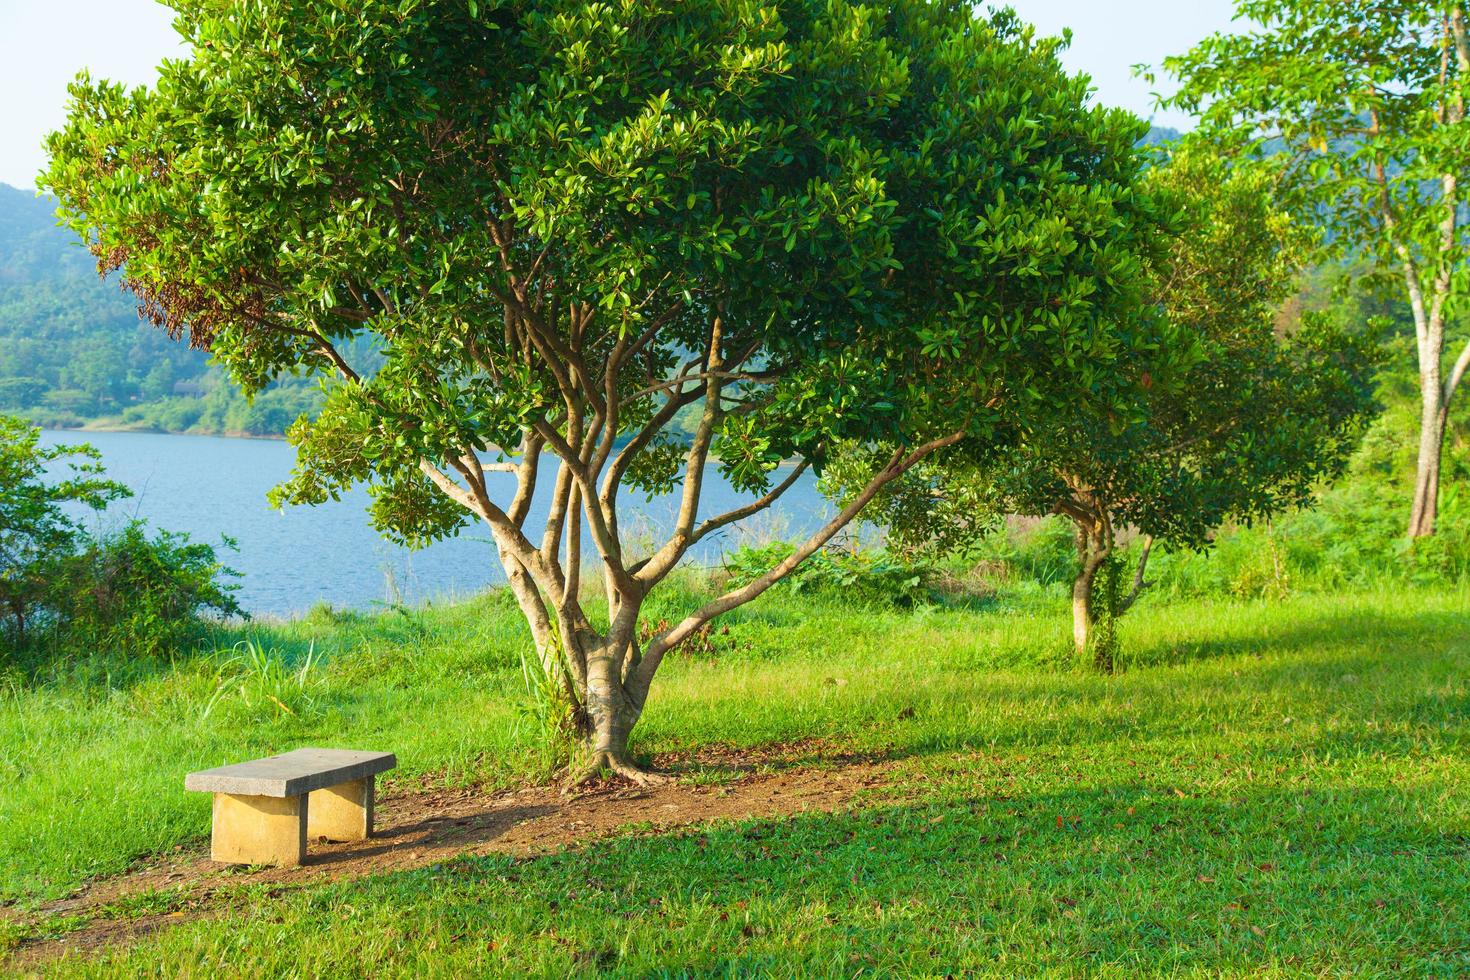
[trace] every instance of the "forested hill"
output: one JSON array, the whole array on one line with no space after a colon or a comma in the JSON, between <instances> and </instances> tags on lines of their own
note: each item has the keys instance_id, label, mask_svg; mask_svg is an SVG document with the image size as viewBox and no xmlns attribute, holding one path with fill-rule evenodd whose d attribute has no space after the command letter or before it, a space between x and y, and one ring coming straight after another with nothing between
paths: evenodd
<instances>
[{"instance_id":1,"label":"forested hill","mask_svg":"<svg viewBox=\"0 0 1470 980\"><path fill-rule=\"evenodd\" d=\"M0 412L18 413L44 425L63 427L98 425L178 431L279 435L297 413L315 404L316 388L301 383L264 393L252 407L223 381L204 355L168 338L163 332L138 318L133 298L119 288L115 276L104 282L98 277L94 258L56 220L53 200L0 183Z\"/></svg>"},{"instance_id":2,"label":"forested hill","mask_svg":"<svg viewBox=\"0 0 1470 980\"><path fill-rule=\"evenodd\" d=\"M0 184L0 410L20 410L43 421L73 423L124 410L128 405L169 395L177 382L201 379L208 370L203 356L176 345L137 318L132 301L115 284L99 281L91 255L56 224L53 201Z\"/></svg>"},{"instance_id":3,"label":"forested hill","mask_svg":"<svg viewBox=\"0 0 1470 980\"><path fill-rule=\"evenodd\" d=\"M0 287L59 280L66 280L95 275L94 263L85 249L71 241L69 234L57 228L53 200L0 183Z\"/></svg>"},{"instance_id":4,"label":"forested hill","mask_svg":"<svg viewBox=\"0 0 1470 980\"><path fill-rule=\"evenodd\" d=\"M139 320L132 297L117 287L116 276L104 282L98 278L94 259L66 229L57 226L52 199L0 183L0 412L15 413L52 427L120 427L179 432L280 435L299 413L313 410L320 396L314 383L295 379L272 388L248 404L202 354L170 339L153 325ZM1143 142L1155 144L1178 137L1174 130L1155 128Z\"/></svg>"}]
</instances>

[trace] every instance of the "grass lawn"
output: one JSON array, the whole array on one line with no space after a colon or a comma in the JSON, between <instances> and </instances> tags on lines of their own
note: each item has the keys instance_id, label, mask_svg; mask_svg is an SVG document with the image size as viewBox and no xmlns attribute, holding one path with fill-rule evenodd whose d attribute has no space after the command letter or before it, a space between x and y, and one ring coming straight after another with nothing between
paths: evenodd
<instances>
[{"instance_id":1,"label":"grass lawn","mask_svg":"<svg viewBox=\"0 0 1470 980\"><path fill-rule=\"evenodd\" d=\"M246 890L228 913L165 930L136 946L66 968L106 973L347 974L738 974L1333 973L1466 975L1470 954L1470 590L1458 589L1246 602L1144 604L1123 623L1126 672L1098 678L1066 662L1067 621L1051 608L862 610L774 594L732 616L713 656L671 658L660 676L636 748L647 754L811 739L895 759L886 780L849 811L720 825L673 835L635 834L545 858L480 857L273 896ZM449 609L363 618L322 615L253 632L282 662L202 657L109 677L99 664L79 663L46 685L0 687L0 894L22 910L208 832L209 799L180 789L185 771L305 744L393 749L403 763L388 791L419 783L504 784L545 776L522 698L522 628L506 598L494 595ZM309 647L322 660L300 671Z\"/></svg>"}]
</instances>

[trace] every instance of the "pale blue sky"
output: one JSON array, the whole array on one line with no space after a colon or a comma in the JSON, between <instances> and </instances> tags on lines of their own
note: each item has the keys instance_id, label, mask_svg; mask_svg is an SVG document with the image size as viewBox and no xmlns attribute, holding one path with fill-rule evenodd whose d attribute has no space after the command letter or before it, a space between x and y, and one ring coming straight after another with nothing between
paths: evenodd
<instances>
[{"instance_id":1,"label":"pale blue sky","mask_svg":"<svg viewBox=\"0 0 1470 980\"><path fill-rule=\"evenodd\" d=\"M67 83L83 66L99 77L134 83L150 83L159 60L185 53L171 27L172 12L153 0L0 0L0 182L30 188L43 162L42 139L63 120ZM1011 0L1022 15L1050 35L1070 26L1074 33L1073 47L1066 57L1069 68L1092 75L1101 102L1126 107L1146 117L1153 115L1149 86L1130 74L1135 63L1157 64L1165 55L1182 52L1204 36L1230 26L1232 0ZM1186 121L1171 114L1153 116L1162 125L1186 126Z\"/></svg>"}]
</instances>

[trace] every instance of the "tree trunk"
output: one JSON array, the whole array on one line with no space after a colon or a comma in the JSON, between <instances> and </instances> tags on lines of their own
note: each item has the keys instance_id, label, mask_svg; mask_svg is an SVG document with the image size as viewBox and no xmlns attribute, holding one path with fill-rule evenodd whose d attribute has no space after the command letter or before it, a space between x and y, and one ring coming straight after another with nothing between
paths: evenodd
<instances>
[{"instance_id":1,"label":"tree trunk","mask_svg":"<svg viewBox=\"0 0 1470 980\"><path fill-rule=\"evenodd\" d=\"M641 706L634 703L619 675L621 652L611 643L590 652L587 659L586 722L584 738L587 760L582 773L571 781L571 786L579 785L608 771L641 785L663 782L665 778L640 767L629 752L629 736L641 713Z\"/></svg>"},{"instance_id":2,"label":"tree trunk","mask_svg":"<svg viewBox=\"0 0 1470 980\"><path fill-rule=\"evenodd\" d=\"M1105 618L1101 632L1099 626L1096 591L1098 572L1106 568L1114 553L1114 537L1111 524L1105 513L1103 517L1090 526L1074 518L1079 566L1073 585L1073 634L1075 651L1081 657L1091 652L1094 666L1103 673L1111 674L1115 671L1116 639L1116 620L1121 611L1117 589L1116 568L1109 569L1103 611ZM1143 565L1140 565L1138 591L1142 588ZM1143 559L1146 563L1149 548L1145 547ZM1125 601L1132 603L1134 596Z\"/></svg>"},{"instance_id":3,"label":"tree trunk","mask_svg":"<svg viewBox=\"0 0 1470 980\"><path fill-rule=\"evenodd\" d=\"M1422 381L1422 403L1420 437L1415 488L1409 530L1410 538L1422 538L1434 535L1436 528L1441 459L1447 424L1447 408L1442 401L1442 394L1437 377Z\"/></svg>"},{"instance_id":4,"label":"tree trunk","mask_svg":"<svg viewBox=\"0 0 1470 980\"><path fill-rule=\"evenodd\" d=\"M1095 621L1093 607L1093 587L1098 565L1085 564L1074 581L1072 600L1074 641L1076 652L1080 655L1085 653L1088 648L1092 629Z\"/></svg>"},{"instance_id":5,"label":"tree trunk","mask_svg":"<svg viewBox=\"0 0 1470 980\"><path fill-rule=\"evenodd\" d=\"M1076 651L1080 656L1088 650L1095 622L1094 589L1096 575L1112 550L1104 544L1095 548L1093 544L1104 536L1099 532L1095 535L1078 524L1076 535L1079 563L1079 572L1074 580L1072 597L1074 642Z\"/></svg>"}]
</instances>

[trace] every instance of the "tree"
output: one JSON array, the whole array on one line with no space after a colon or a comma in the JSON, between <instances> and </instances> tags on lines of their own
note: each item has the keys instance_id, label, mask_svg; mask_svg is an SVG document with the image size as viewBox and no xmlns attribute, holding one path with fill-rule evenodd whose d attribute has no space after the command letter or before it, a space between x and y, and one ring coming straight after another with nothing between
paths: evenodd
<instances>
[{"instance_id":1,"label":"tree","mask_svg":"<svg viewBox=\"0 0 1470 980\"><path fill-rule=\"evenodd\" d=\"M1148 174L1152 191L1183 206L1179 224L1163 232L1167 245L1145 271L1153 340L1131 348L1122 368L1139 379L1139 399L1129 416L1098 412L1058 413L1003 451L961 443L929 460L891 488L874 513L892 528L899 542L953 548L989 528L996 514L1061 515L1074 525L1078 558L1072 593L1075 644L1079 655L1091 650L1100 669L1113 669L1113 621L1132 606L1146 586L1146 568L1155 538L1182 547L1204 548L1212 531L1228 520L1249 522L1309 501L1317 484L1340 473L1374 408L1373 376L1377 358L1371 339L1347 335L1311 314L1286 338L1277 337L1277 310L1291 291L1308 239L1288 215L1272 206L1272 176L1261 167L1230 168L1211 155L1183 151ZM1115 557L1122 531L1140 533L1144 542L1128 595L1119 595ZM1097 594L1100 574L1106 578L1100 611Z\"/></svg>"},{"instance_id":2,"label":"tree","mask_svg":"<svg viewBox=\"0 0 1470 980\"><path fill-rule=\"evenodd\" d=\"M1418 465L1408 533L1413 537L1433 535L1437 516L1441 458L1451 403L1470 365L1470 337L1447 359L1447 326L1466 293L1465 207L1460 182L1470 158L1470 135L1465 116L1465 86L1470 83L1470 49L1463 2L1390 0L1240 0L1237 13L1262 25L1255 33L1211 36L1185 56L1165 60L1165 67L1181 79L1181 89L1165 103L1201 114L1201 133L1233 152L1267 152L1281 175L1282 198L1303 215L1324 225L1327 252L1375 259L1380 276L1397 278L1414 315L1421 397Z\"/></svg>"},{"instance_id":3,"label":"tree","mask_svg":"<svg viewBox=\"0 0 1470 980\"><path fill-rule=\"evenodd\" d=\"M17 637L23 638L34 608L44 589L50 560L72 552L82 531L65 507L72 503L100 511L111 501L132 495L124 486L105 479L97 451L86 445L41 446L37 429L22 420L0 414L0 603ZM63 469L60 480L48 471Z\"/></svg>"},{"instance_id":4,"label":"tree","mask_svg":"<svg viewBox=\"0 0 1470 980\"><path fill-rule=\"evenodd\" d=\"M319 417L292 425L299 465L277 499L309 505L366 482L382 531L412 544L451 534L472 519L487 524L545 670L563 694L590 764L645 781L627 746L663 657L712 618L758 596L845 527L883 487L946 444L996 442L1060 403L1122 399L1125 382L1110 367L1129 346L1147 196L1137 188L1139 123L1124 113L1088 107L1087 83L1062 72L1053 42L1039 41L1009 13L981 20L966 3L907 0L880 8L812 0L735 3L428 2L367 0L348 13L328 0L180 1L178 22L194 57L164 65L154 91L79 80L45 180L106 271L120 269L148 318L213 353L248 391L289 372L336 376ZM842 440L892 446L837 515L768 574L720 596L644 642L636 626L645 599L699 540L772 504ZM619 493L630 487L680 491L680 509L666 540L637 555L619 528ZM726 514L700 511L707 463L753 499ZM605 611L583 596L584 552L591 552ZM697 420L688 439L676 438L675 418L692 410ZM379 353L373 370L351 356L353 342Z\"/></svg>"}]
</instances>

